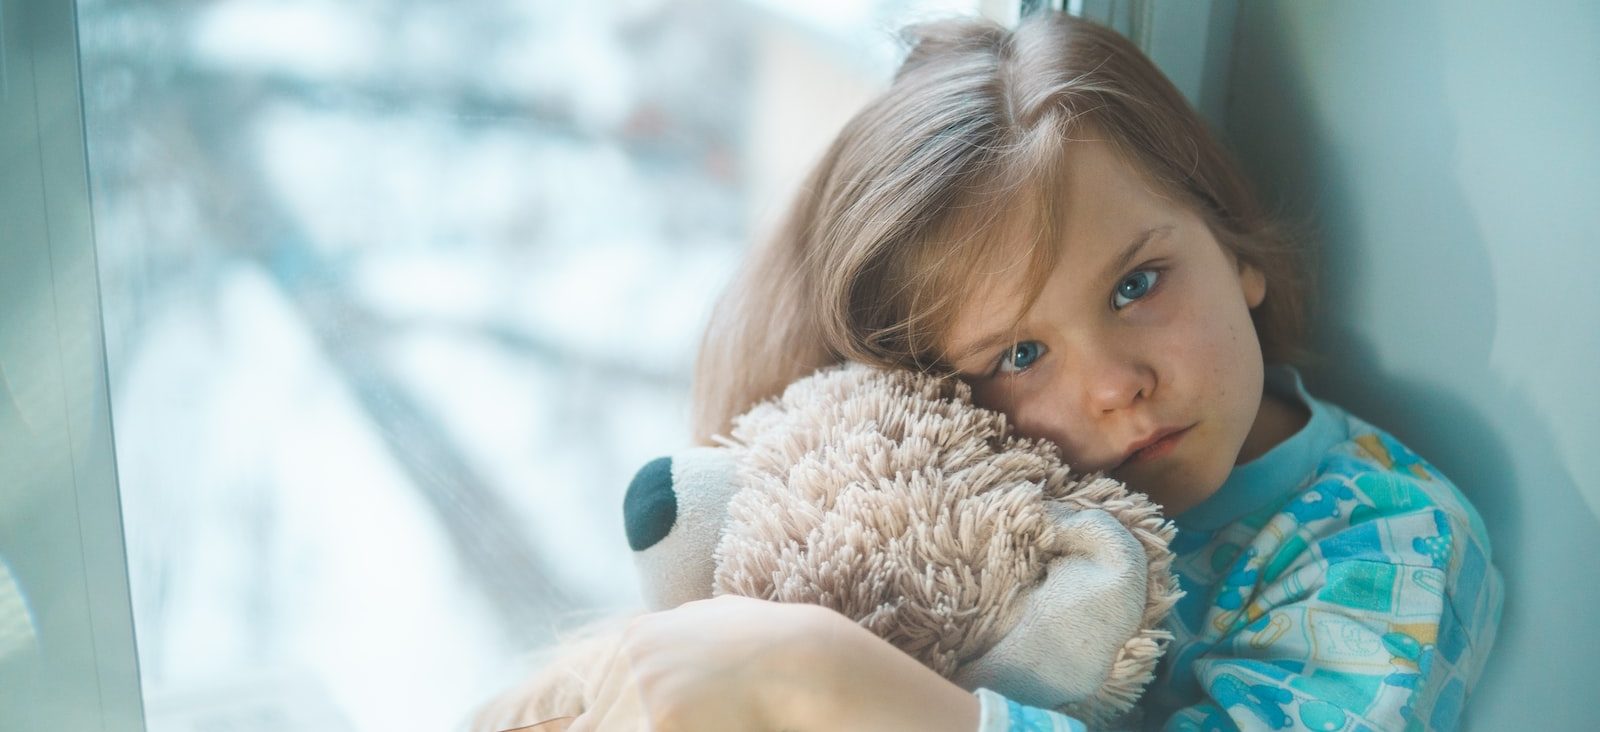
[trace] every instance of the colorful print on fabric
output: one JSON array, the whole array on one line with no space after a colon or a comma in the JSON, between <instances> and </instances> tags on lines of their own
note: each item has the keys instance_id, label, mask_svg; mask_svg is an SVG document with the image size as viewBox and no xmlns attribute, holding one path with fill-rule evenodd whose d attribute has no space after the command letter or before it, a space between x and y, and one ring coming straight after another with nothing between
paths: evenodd
<instances>
[{"instance_id":1,"label":"colorful print on fabric","mask_svg":"<svg viewBox=\"0 0 1600 732\"><path fill-rule=\"evenodd\" d=\"M1293 699L1293 694L1288 690L1277 686L1262 684L1250 684L1231 674L1221 674L1210 688L1212 696L1223 709L1243 705L1271 729L1283 729L1289 727L1290 719L1282 707Z\"/></svg>"},{"instance_id":2,"label":"colorful print on fabric","mask_svg":"<svg viewBox=\"0 0 1600 732\"><path fill-rule=\"evenodd\" d=\"M1414 537L1412 541L1413 550L1429 558L1435 568L1443 568L1447 566L1450 556L1450 530L1447 518L1443 511L1435 510L1433 514L1437 530L1436 535Z\"/></svg>"},{"instance_id":3,"label":"colorful print on fabric","mask_svg":"<svg viewBox=\"0 0 1600 732\"><path fill-rule=\"evenodd\" d=\"M1290 503L1285 509L1302 524L1309 524L1320 520L1337 517L1341 515L1340 502L1349 502L1355 500L1354 492L1340 480L1325 480L1319 482Z\"/></svg>"},{"instance_id":4,"label":"colorful print on fabric","mask_svg":"<svg viewBox=\"0 0 1600 732\"><path fill-rule=\"evenodd\" d=\"M1246 551L1242 558L1224 580L1216 598L1216 605L1223 609L1236 611L1243 607L1244 597L1255 587L1258 577L1258 570L1253 566L1257 551L1253 548Z\"/></svg>"},{"instance_id":5,"label":"colorful print on fabric","mask_svg":"<svg viewBox=\"0 0 1600 732\"><path fill-rule=\"evenodd\" d=\"M1327 569L1327 583L1317 595L1317 599L1350 608L1383 613L1392 611L1394 607L1394 585L1399 572L1396 566L1368 561L1348 561L1330 565Z\"/></svg>"},{"instance_id":6,"label":"colorful print on fabric","mask_svg":"<svg viewBox=\"0 0 1600 732\"><path fill-rule=\"evenodd\" d=\"M1007 699L1007 713L1009 720L1008 732L1088 732L1082 722L1063 715L1032 707L1025 706Z\"/></svg>"}]
</instances>

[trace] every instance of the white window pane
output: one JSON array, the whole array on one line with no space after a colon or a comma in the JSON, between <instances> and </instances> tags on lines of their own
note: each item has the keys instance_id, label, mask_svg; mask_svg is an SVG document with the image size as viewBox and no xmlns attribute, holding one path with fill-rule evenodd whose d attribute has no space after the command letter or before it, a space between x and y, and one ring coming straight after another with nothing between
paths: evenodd
<instances>
[{"instance_id":1,"label":"white window pane","mask_svg":"<svg viewBox=\"0 0 1600 732\"><path fill-rule=\"evenodd\" d=\"M834 131L890 74L897 55L892 32L906 20L973 9L977 3L889 1L811 4L717 1L399 3L240 0L82 0L79 9L89 147L114 417L137 638L150 730L449 729L488 693L518 677L517 655L580 615L637 603L620 517L620 499L634 468L686 444L688 368L712 299Z\"/></svg>"}]
</instances>

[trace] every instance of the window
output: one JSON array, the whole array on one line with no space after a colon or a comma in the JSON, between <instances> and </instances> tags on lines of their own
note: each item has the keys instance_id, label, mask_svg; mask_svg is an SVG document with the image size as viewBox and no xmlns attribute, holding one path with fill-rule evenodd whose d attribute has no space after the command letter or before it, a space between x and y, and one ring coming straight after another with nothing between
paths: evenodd
<instances>
[{"instance_id":1,"label":"window","mask_svg":"<svg viewBox=\"0 0 1600 732\"><path fill-rule=\"evenodd\" d=\"M475 4L129 0L83 0L78 11L87 138L129 579L149 729L449 729L491 691L519 678L518 654L583 615L635 604L619 500L635 468L687 443L687 373L702 324L743 249L759 236L832 133L889 75L898 57L891 30L920 15L973 11L974 2L797 3L676 0L617 3L504 2Z\"/></svg>"},{"instance_id":2,"label":"window","mask_svg":"<svg viewBox=\"0 0 1600 732\"><path fill-rule=\"evenodd\" d=\"M619 524L619 499L635 467L685 444L688 371L701 324L742 251L773 225L789 193L837 127L888 77L899 56L892 30L919 18L977 10L1009 22L1021 8L1011 0L888 0L812 3L771 0L632 0L616 3L337 3L326 0L85 0L69 5L0 0L0 457L0 726L9 729L204 730L450 728L492 691L521 678L518 654L586 615L633 605L632 572ZM1166 15L1138 2L1072 0L1068 8L1152 37Z\"/></svg>"}]
</instances>

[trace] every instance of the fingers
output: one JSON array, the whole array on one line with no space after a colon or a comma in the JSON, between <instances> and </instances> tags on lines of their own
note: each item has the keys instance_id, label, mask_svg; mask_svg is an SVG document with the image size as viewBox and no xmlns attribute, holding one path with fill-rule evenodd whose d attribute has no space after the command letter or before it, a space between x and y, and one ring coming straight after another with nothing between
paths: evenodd
<instances>
[{"instance_id":1,"label":"fingers","mask_svg":"<svg viewBox=\"0 0 1600 732\"><path fill-rule=\"evenodd\" d=\"M564 727L564 732L647 732L648 726L637 704L623 704L592 708L571 721L570 726Z\"/></svg>"},{"instance_id":2,"label":"fingers","mask_svg":"<svg viewBox=\"0 0 1600 732\"><path fill-rule=\"evenodd\" d=\"M569 732L575 717L568 716L550 719L526 726L500 731L503 732Z\"/></svg>"}]
</instances>

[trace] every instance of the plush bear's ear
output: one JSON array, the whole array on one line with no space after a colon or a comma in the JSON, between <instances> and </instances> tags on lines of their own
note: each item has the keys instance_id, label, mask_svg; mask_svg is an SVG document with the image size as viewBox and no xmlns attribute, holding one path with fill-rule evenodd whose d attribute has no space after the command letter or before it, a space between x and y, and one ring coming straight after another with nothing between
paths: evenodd
<instances>
[{"instance_id":1,"label":"plush bear's ear","mask_svg":"<svg viewBox=\"0 0 1600 732\"><path fill-rule=\"evenodd\" d=\"M623 509L625 528L641 583L642 594L649 610L668 609L688 601L711 597L715 567L714 553L728 515L728 505L736 489L736 468L731 450L703 446L651 461L638 471L625 496Z\"/></svg>"}]
</instances>

